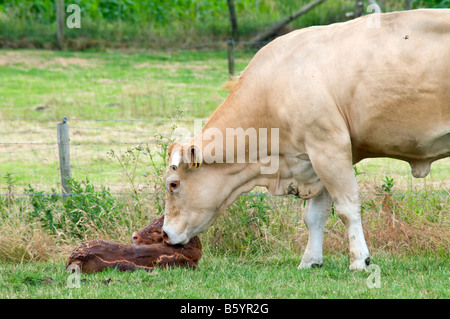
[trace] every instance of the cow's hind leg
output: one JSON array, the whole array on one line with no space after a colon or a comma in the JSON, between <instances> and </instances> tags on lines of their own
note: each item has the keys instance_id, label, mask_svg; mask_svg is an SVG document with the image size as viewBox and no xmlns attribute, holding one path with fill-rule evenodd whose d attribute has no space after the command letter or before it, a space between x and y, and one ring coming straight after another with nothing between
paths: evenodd
<instances>
[{"instance_id":1,"label":"cow's hind leg","mask_svg":"<svg viewBox=\"0 0 450 319\"><path fill-rule=\"evenodd\" d=\"M306 213L304 214L303 219L308 229L309 235L307 245L300 264L298 268L299 269L321 266L323 265L322 253L324 226L328 217L329 217L331 210L331 198L327 190L323 189L321 193L308 201Z\"/></svg>"}]
</instances>

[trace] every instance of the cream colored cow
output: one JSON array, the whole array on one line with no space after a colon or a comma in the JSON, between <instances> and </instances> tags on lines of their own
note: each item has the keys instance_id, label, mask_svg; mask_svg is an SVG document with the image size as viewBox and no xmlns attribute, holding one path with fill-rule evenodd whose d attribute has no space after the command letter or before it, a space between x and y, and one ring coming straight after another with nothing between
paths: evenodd
<instances>
[{"instance_id":1,"label":"cream colored cow","mask_svg":"<svg viewBox=\"0 0 450 319\"><path fill-rule=\"evenodd\" d=\"M361 224L358 188L352 165L363 159L373 157L390 157L410 162L414 177L424 177L429 173L432 162L450 156L450 9L398 12L364 17L347 22L298 30L276 39L258 52L236 82L231 85L230 94L212 115L200 134L190 144L172 144L169 160L171 164L166 174L167 194L164 229L166 242L172 244L187 243L189 239L208 228L214 221L240 194L250 191L256 186L265 186L274 195L294 194L309 201L304 220L309 232L309 240L299 268L322 265L322 244L324 224L330 213L333 200L336 212L347 227L351 269L364 269L370 260Z\"/></svg>"}]
</instances>

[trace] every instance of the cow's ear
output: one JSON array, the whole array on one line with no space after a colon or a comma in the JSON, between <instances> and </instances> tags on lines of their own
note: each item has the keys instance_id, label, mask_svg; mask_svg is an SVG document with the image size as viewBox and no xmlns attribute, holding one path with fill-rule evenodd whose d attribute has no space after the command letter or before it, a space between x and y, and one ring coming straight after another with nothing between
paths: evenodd
<instances>
[{"instance_id":1,"label":"cow's ear","mask_svg":"<svg viewBox=\"0 0 450 319\"><path fill-rule=\"evenodd\" d=\"M170 145L168 149L168 155L169 165L172 170L176 170L180 164L182 160L182 146L178 143L175 142Z\"/></svg>"},{"instance_id":2,"label":"cow's ear","mask_svg":"<svg viewBox=\"0 0 450 319\"><path fill-rule=\"evenodd\" d=\"M188 145L187 153L190 158L189 159L189 168L194 167L196 168L202 165L203 159L202 152L201 148L195 145L190 145L189 147Z\"/></svg>"},{"instance_id":3,"label":"cow's ear","mask_svg":"<svg viewBox=\"0 0 450 319\"><path fill-rule=\"evenodd\" d=\"M174 147L179 146L179 143L175 142L171 144L168 148L168 157L170 157L172 153L172 151L176 148Z\"/></svg>"}]
</instances>

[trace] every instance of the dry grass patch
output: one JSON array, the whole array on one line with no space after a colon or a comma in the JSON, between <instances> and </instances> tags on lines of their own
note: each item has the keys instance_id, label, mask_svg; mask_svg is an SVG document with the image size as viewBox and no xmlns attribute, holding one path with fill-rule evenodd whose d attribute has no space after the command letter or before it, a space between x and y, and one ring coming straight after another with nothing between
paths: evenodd
<instances>
[{"instance_id":1,"label":"dry grass patch","mask_svg":"<svg viewBox=\"0 0 450 319\"><path fill-rule=\"evenodd\" d=\"M25 223L19 220L9 220L0 222L0 260L16 262L46 261L65 251L64 247L57 244L54 237L45 232L39 225L34 225Z\"/></svg>"},{"instance_id":2,"label":"dry grass patch","mask_svg":"<svg viewBox=\"0 0 450 319\"><path fill-rule=\"evenodd\" d=\"M83 68L93 68L99 62L92 59L87 59L76 57L53 57L50 55L37 54L31 51L4 51L0 53L0 67L4 67L23 68L28 69L33 68L42 69L47 69L55 71L63 71L67 67L75 66Z\"/></svg>"}]
</instances>

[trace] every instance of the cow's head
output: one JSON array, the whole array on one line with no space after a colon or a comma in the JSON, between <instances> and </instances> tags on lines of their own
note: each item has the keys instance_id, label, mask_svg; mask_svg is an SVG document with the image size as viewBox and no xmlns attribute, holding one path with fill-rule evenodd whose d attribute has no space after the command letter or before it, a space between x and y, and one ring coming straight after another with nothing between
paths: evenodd
<instances>
[{"instance_id":1,"label":"cow's head","mask_svg":"<svg viewBox=\"0 0 450 319\"><path fill-rule=\"evenodd\" d=\"M245 191L250 191L254 185L245 188L245 182L248 176L242 176L245 164L208 163L203 157L201 149L193 144L183 144L173 143L169 149L169 161L165 180L167 192L166 196L165 217L163 229L163 236L165 241L170 244L187 244L191 238L207 229L215 220L222 211L236 199L238 195Z\"/></svg>"}]
</instances>

